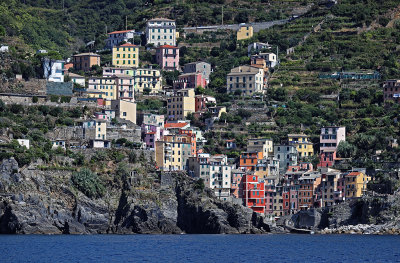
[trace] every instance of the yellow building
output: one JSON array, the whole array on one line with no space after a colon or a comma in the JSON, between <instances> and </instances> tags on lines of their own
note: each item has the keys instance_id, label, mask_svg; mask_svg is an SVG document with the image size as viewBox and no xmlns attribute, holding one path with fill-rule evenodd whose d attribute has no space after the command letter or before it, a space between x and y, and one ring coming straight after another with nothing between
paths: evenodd
<instances>
[{"instance_id":1,"label":"yellow building","mask_svg":"<svg viewBox=\"0 0 400 263\"><path fill-rule=\"evenodd\" d=\"M105 100L103 104L107 106L111 105L111 100L116 100L117 98L117 91L116 78L112 77L91 77L93 78L89 78L88 87L88 89L86 90L88 98L100 98Z\"/></svg>"},{"instance_id":2,"label":"yellow building","mask_svg":"<svg viewBox=\"0 0 400 263\"><path fill-rule=\"evenodd\" d=\"M367 189L367 185L370 180L371 182L371 177L361 172L351 172L345 176L345 195L346 199L357 198L363 196L363 195Z\"/></svg>"},{"instance_id":3,"label":"yellow building","mask_svg":"<svg viewBox=\"0 0 400 263\"><path fill-rule=\"evenodd\" d=\"M182 89L177 91L176 92L176 93L167 100L167 111L168 119L171 120L184 120L189 113L194 113L195 111L195 94L194 89Z\"/></svg>"},{"instance_id":4,"label":"yellow building","mask_svg":"<svg viewBox=\"0 0 400 263\"><path fill-rule=\"evenodd\" d=\"M96 120L95 131L95 140L106 140L106 134L107 130L106 121L102 120Z\"/></svg>"},{"instance_id":5,"label":"yellow building","mask_svg":"<svg viewBox=\"0 0 400 263\"><path fill-rule=\"evenodd\" d=\"M296 147L300 158L303 157L314 156L313 143L309 140L309 136L302 134L288 134L288 139L289 145L297 146Z\"/></svg>"},{"instance_id":6,"label":"yellow building","mask_svg":"<svg viewBox=\"0 0 400 263\"><path fill-rule=\"evenodd\" d=\"M112 65L118 67L138 67L139 63L139 47L135 45L128 43L118 46L114 46L112 50Z\"/></svg>"},{"instance_id":7,"label":"yellow building","mask_svg":"<svg viewBox=\"0 0 400 263\"><path fill-rule=\"evenodd\" d=\"M134 77L135 81L135 91L143 93L144 90L148 90L150 94L158 94L161 90L162 92L162 78L160 70L149 68L137 68L139 69L134 69L132 72L132 76Z\"/></svg>"},{"instance_id":8,"label":"yellow building","mask_svg":"<svg viewBox=\"0 0 400 263\"><path fill-rule=\"evenodd\" d=\"M192 146L191 143L190 136L182 135L168 135L163 137L163 141L155 141L155 153L157 166L163 171L182 170L187 170L188 161L189 157L196 156L191 153Z\"/></svg>"},{"instance_id":9,"label":"yellow building","mask_svg":"<svg viewBox=\"0 0 400 263\"><path fill-rule=\"evenodd\" d=\"M121 100L113 100L111 103L111 108L116 111L116 116L122 119L128 120L135 124L136 124L136 102L127 100L123 100L119 99Z\"/></svg>"},{"instance_id":10,"label":"yellow building","mask_svg":"<svg viewBox=\"0 0 400 263\"><path fill-rule=\"evenodd\" d=\"M248 39L252 37L253 37L253 27L248 25L242 24L237 32L237 40L243 40Z\"/></svg>"}]
</instances>

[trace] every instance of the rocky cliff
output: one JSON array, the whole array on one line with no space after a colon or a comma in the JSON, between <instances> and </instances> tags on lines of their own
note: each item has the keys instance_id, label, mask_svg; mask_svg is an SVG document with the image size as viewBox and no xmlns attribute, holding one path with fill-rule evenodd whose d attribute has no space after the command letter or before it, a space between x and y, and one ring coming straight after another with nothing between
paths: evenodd
<instances>
[{"instance_id":1,"label":"rocky cliff","mask_svg":"<svg viewBox=\"0 0 400 263\"><path fill-rule=\"evenodd\" d=\"M217 233L265 233L271 230L264 217L243 206L221 201L215 198L211 191L196 189L196 182L182 174L171 174L168 179L161 183L152 185L152 189L146 189L129 185L123 189L108 187L104 198L90 199L73 187L71 180L71 172L65 171L43 171L30 167L19 171L18 165L14 159L4 161L0 168L0 233L7 234L71 234L118 233L122 234L143 233Z\"/></svg>"},{"instance_id":2,"label":"rocky cliff","mask_svg":"<svg viewBox=\"0 0 400 263\"><path fill-rule=\"evenodd\" d=\"M359 199L348 201L330 208L317 209L306 211L302 211L292 216L286 223L300 229L310 229L322 233L348 233L371 234L400 234L400 192L393 195L389 195L367 196Z\"/></svg>"}]
</instances>

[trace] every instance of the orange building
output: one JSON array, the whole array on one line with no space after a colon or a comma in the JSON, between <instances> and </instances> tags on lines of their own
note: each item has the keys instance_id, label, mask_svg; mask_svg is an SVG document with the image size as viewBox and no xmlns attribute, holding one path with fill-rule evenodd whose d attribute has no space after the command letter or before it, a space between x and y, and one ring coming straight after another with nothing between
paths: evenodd
<instances>
[{"instance_id":1,"label":"orange building","mask_svg":"<svg viewBox=\"0 0 400 263\"><path fill-rule=\"evenodd\" d=\"M72 56L74 68L76 70L90 71L91 67L95 65L101 66L100 65L100 55L93 53L83 53L75 55Z\"/></svg>"},{"instance_id":2,"label":"orange building","mask_svg":"<svg viewBox=\"0 0 400 263\"><path fill-rule=\"evenodd\" d=\"M258 161L263 159L263 153L261 152L243 152L240 157L240 161L239 166L245 168L246 168L246 170L254 171L256 166L257 166Z\"/></svg>"}]
</instances>

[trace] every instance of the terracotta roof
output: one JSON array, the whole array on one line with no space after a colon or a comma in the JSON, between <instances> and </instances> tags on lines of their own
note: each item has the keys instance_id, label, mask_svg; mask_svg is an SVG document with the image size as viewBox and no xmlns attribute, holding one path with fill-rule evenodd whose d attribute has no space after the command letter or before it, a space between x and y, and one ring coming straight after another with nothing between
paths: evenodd
<instances>
[{"instance_id":1,"label":"terracotta roof","mask_svg":"<svg viewBox=\"0 0 400 263\"><path fill-rule=\"evenodd\" d=\"M152 135L156 134L156 132L147 132L146 134Z\"/></svg>"},{"instance_id":2,"label":"terracotta roof","mask_svg":"<svg viewBox=\"0 0 400 263\"><path fill-rule=\"evenodd\" d=\"M178 49L178 47L169 45L163 45L158 47L159 48L165 48Z\"/></svg>"},{"instance_id":3,"label":"terracotta roof","mask_svg":"<svg viewBox=\"0 0 400 263\"><path fill-rule=\"evenodd\" d=\"M108 33L109 34L125 33L129 32L134 31L134 29L130 29L132 30L128 30L116 31Z\"/></svg>"},{"instance_id":4,"label":"terracotta roof","mask_svg":"<svg viewBox=\"0 0 400 263\"><path fill-rule=\"evenodd\" d=\"M230 140L226 140L226 142L234 142L236 140L234 139L228 139Z\"/></svg>"},{"instance_id":5,"label":"terracotta roof","mask_svg":"<svg viewBox=\"0 0 400 263\"><path fill-rule=\"evenodd\" d=\"M164 126L164 128L182 128L188 125L188 123L166 123Z\"/></svg>"},{"instance_id":6,"label":"terracotta roof","mask_svg":"<svg viewBox=\"0 0 400 263\"><path fill-rule=\"evenodd\" d=\"M348 176L358 176L362 173L358 172L352 172L347 175Z\"/></svg>"},{"instance_id":7,"label":"terracotta roof","mask_svg":"<svg viewBox=\"0 0 400 263\"><path fill-rule=\"evenodd\" d=\"M130 43L126 43L122 45L119 46L122 47L134 47L138 46Z\"/></svg>"}]
</instances>

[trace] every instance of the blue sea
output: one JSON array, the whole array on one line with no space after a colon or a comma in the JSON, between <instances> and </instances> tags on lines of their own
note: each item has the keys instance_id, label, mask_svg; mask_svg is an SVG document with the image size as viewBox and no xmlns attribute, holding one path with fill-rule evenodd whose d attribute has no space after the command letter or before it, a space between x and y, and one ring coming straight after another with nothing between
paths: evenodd
<instances>
[{"instance_id":1,"label":"blue sea","mask_svg":"<svg viewBox=\"0 0 400 263\"><path fill-rule=\"evenodd\" d=\"M40 235L0 235L0 262L131 262L217 262L221 263L234 262L370 262L400 262L400 236L348 235L56 235L52 236Z\"/></svg>"}]
</instances>

